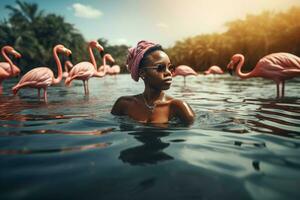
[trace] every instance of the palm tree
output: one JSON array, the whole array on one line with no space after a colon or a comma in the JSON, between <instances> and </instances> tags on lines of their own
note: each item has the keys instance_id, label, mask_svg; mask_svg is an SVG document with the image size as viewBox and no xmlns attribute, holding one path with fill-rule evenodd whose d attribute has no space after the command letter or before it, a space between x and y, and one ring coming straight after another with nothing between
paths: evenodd
<instances>
[{"instance_id":1,"label":"palm tree","mask_svg":"<svg viewBox=\"0 0 300 200\"><path fill-rule=\"evenodd\" d=\"M82 35L76 30L72 24L65 22L63 17L52 14L45 15L44 12L39 10L37 4L25 2L18 0L16 2L17 6L6 5L6 8L10 11L8 20L3 21L0 25L1 29L0 31L1 41L0 45L8 44L12 45L22 53L22 59L20 65L26 67L20 71L24 72L29 70L33 67L43 65L53 66L53 70L56 70L54 60L52 57L52 48L58 43L62 43L73 51L76 62L87 57L87 52L85 51L86 43Z\"/></svg>"},{"instance_id":2,"label":"palm tree","mask_svg":"<svg viewBox=\"0 0 300 200\"><path fill-rule=\"evenodd\" d=\"M43 58L42 54L43 54L44 50L37 39L35 32L38 28L36 24L37 24L39 20L43 17L43 12L38 10L37 4L33 3L22 2L18 0L16 2L17 6L6 5L6 9L10 10L8 24L12 33L14 34L10 35L12 41L11 45L12 45L21 52L23 57L21 66L26 65L34 65L43 63L41 58ZM30 70L30 68L27 69Z\"/></svg>"}]
</instances>

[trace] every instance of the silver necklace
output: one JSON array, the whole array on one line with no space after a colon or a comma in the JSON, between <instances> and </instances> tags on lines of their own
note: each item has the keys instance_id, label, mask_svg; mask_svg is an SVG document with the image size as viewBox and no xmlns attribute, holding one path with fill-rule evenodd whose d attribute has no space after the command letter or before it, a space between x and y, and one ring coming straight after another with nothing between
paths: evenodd
<instances>
[{"instance_id":1,"label":"silver necklace","mask_svg":"<svg viewBox=\"0 0 300 200\"><path fill-rule=\"evenodd\" d=\"M142 94L143 100L146 107L147 107L152 113L155 108L156 106L156 103L152 104L154 105L149 105L146 100L144 96L144 94Z\"/></svg>"}]
</instances>

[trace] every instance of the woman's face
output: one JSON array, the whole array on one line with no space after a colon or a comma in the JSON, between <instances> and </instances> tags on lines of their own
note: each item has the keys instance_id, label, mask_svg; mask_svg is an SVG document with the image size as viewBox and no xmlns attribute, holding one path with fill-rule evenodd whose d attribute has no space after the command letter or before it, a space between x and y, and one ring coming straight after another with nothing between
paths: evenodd
<instances>
[{"instance_id":1,"label":"woman's face","mask_svg":"<svg viewBox=\"0 0 300 200\"><path fill-rule=\"evenodd\" d=\"M156 50L149 54L146 59L146 64L141 70L141 75L142 77L143 75L145 84L155 89L165 90L169 89L172 82L172 77L171 72L173 69L173 67L167 54L164 52L160 50Z\"/></svg>"}]
</instances>

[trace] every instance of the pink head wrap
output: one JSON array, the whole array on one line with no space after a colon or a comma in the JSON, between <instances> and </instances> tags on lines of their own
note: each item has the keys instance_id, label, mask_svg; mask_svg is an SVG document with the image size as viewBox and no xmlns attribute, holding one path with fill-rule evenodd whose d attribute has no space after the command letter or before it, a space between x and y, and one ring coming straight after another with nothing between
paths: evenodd
<instances>
[{"instance_id":1,"label":"pink head wrap","mask_svg":"<svg viewBox=\"0 0 300 200\"><path fill-rule=\"evenodd\" d=\"M157 47L155 46L162 47L159 45L149 41L141 40L143 41L139 41L136 47L133 47L128 50L127 63L127 68L131 74L132 79L136 81L140 80L139 79L139 66L142 59L147 50L153 47Z\"/></svg>"}]
</instances>

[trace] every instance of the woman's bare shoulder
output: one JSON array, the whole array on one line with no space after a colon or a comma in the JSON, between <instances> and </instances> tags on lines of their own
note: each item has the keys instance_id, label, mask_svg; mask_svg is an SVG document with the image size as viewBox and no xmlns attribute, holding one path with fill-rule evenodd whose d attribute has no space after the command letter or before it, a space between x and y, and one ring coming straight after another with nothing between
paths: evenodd
<instances>
[{"instance_id":1,"label":"woman's bare shoulder","mask_svg":"<svg viewBox=\"0 0 300 200\"><path fill-rule=\"evenodd\" d=\"M131 96L122 96L117 99L116 103L129 103L136 102L138 100L138 96L140 95L133 95Z\"/></svg>"},{"instance_id":2,"label":"woman's bare shoulder","mask_svg":"<svg viewBox=\"0 0 300 200\"><path fill-rule=\"evenodd\" d=\"M189 106L187 103L181 100L173 98L171 98L169 99L170 103L170 104L173 108L178 109L187 109Z\"/></svg>"},{"instance_id":3,"label":"woman's bare shoulder","mask_svg":"<svg viewBox=\"0 0 300 200\"><path fill-rule=\"evenodd\" d=\"M138 95L133 95L131 96L122 96L118 98L112 108L111 113L115 115L127 115L127 110L130 106L138 101Z\"/></svg>"},{"instance_id":4,"label":"woman's bare shoulder","mask_svg":"<svg viewBox=\"0 0 300 200\"><path fill-rule=\"evenodd\" d=\"M192 109L189 105L189 104L181 100L173 98L170 98L170 105L172 110L176 117L178 117L182 121L186 123L192 123L194 121L195 115L194 111Z\"/></svg>"}]
</instances>

